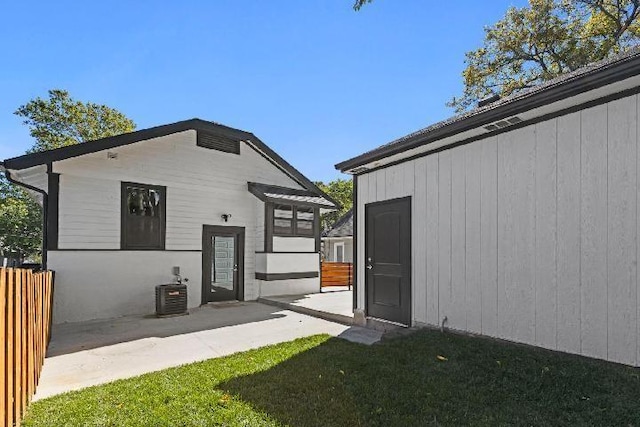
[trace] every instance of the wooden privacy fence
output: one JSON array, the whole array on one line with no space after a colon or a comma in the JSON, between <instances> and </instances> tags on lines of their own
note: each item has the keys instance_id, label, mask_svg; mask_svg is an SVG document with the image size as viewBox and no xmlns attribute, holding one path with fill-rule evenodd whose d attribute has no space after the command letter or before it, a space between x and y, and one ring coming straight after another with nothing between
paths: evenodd
<instances>
[{"instance_id":1,"label":"wooden privacy fence","mask_svg":"<svg viewBox=\"0 0 640 427\"><path fill-rule=\"evenodd\" d=\"M25 269L0 268L0 422L5 426L19 426L27 405L35 392L45 355L46 348L49 340L53 286L53 273L48 271L35 273Z\"/></svg>"},{"instance_id":2,"label":"wooden privacy fence","mask_svg":"<svg viewBox=\"0 0 640 427\"><path fill-rule=\"evenodd\" d=\"M321 269L321 287L340 286L348 286L350 290L353 283L353 268L351 263L337 262L322 262Z\"/></svg>"}]
</instances>

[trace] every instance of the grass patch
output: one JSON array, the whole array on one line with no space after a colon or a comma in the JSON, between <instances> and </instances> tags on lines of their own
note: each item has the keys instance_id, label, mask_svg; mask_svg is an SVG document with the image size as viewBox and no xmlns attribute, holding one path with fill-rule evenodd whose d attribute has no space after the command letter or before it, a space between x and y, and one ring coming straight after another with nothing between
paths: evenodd
<instances>
[{"instance_id":1,"label":"grass patch","mask_svg":"<svg viewBox=\"0 0 640 427\"><path fill-rule=\"evenodd\" d=\"M29 408L24 425L29 426L363 426L553 425L612 426L640 426L640 370L599 361L483 339L428 331L420 332L368 347L321 335L166 370L58 396L33 403Z\"/></svg>"}]
</instances>

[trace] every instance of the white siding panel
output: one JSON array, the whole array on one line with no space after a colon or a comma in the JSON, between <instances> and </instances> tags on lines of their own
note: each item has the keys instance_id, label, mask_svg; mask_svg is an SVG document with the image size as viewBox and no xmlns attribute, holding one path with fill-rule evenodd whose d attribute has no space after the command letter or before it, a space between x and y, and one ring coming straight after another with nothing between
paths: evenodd
<instances>
[{"instance_id":1,"label":"white siding panel","mask_svg":"<svg viewBox=\"0 0 640 427\"><path fill-rule=\"evenodd\" d=\"M451 151L444 151L438 154L439 159L438 176L439 191L438 196L438 207L439 211L438 218L438 282L439 288L438 292L440 322L445 317L449 318L452 314L451 309L452 301L451 270L451 173L452 169L451 156Z\"/></svg>"},{"instance_id":2,"label":"white siding panel","mask_svg":"<svg viewBox=\"0 0 640 427\"><path fill-rule=\"evenodd\" d=\"M255 251L260 252L265 251L265 203L259 200L256 200L255 217L256 217L255 236Z\"/></svg>"},{"instance_id":3,"label":"white siding panel","mask_svg":"<svg viewBox=\"0 0 640 427\"><path fill-rule=\"evenodd\" d=\"M120 249L120 182L110 180L61 174L60 179L59 206L59 249Z\"/></svg>"},{"instance_id":4,"label":"white siding panel","mask_svg":"<svg viewBox=\"0 0 640 427\"><path fill-rule=\"evenodd\" d=\"M636 221L637 193L636 160L637 156L636 129L636 103L635 96L612 102L608 106L608 256L607 262L608 273L608 360L629 364L636 364L636 328L637 322L636 305L637 301L636 264Z\"/></svg>"},{"instance_id":5,"label":"white siding panel","mask_svg":"<svg viewBox=\"0 0 640 427\"><path fill-rule=\"evenodd\" d=\"M466 265L465 270L466 291L465 304L467 308L466 316L467 330L479 334L482 330L482 304L481 281L481 164L482 144L470 144L465 147L466 155L465 159L466 181L465 207L466 211L465 241L466 245L465 258Z\"/></svg>"},{"instance_id":6,"label":"white siding panel","mask_svg":"<svg viewBox=\"0 0 640 427\"><path fill-rule=\"evenodd\" d=\"M498 262L497 255L497 228L498 210L497 201L497 136L480 142L481 147L481 231L481 262L482 302L482 333L492 336L497 336L498 326L498 311L497 268Z\"/></svg>"},{"instance_id":7,"label":"white siding panel","mask_svg":"<svg viewBox=\"0 0 640 427\"><path fill-rule=\"evenodd\" d=\"M256 255L256 266L255 271L259 273L265 273L274 274L285 273L308 272L319 271L319 253L261 253Z\"/></svg>"},{"instance_id":8,"label":"white siding panel","mask_svg":"<svg viewBox=\"0 0 640 427\"><path fill-rule=\"evenodd\" d=\"M256 198L247 191L247 181L298 188L302 187L246 145L241 144L241 156L195 146L195 131L186 131L109 150L118 154L118 159L108 159L105 152L94 153L53 163L54 172L60 173L60 247L70 249L118 249L120 245L120 181L127 181L167 186L167 249L178 250L201 250L202 224L244 226L247 230L248 250L253 250L257 215L255 202ZM90 223L69 230L68 224L79 224L93 217L103 226L97 227ZM222 222L220 215L224 213L232 213L232 218L228 224ZM98 234L96 230L110 230L110 235Z\"/></svg>"},{"instance_id":9,"label":"white siding panel","mask_svg":"<svg viewBox=\"0 0 640 427\"><path fill-rule=\"evenodd\" d=\"M128 315L151 314L155 311L154 289L157 284L173 283L172 266L180 266L183 278L188 278L188 308L199 307L201 300L201 270L202 260L200 252L150 251L103 251L99 252L85 251L48 251L49 268L56 272L55 294L53 308L53 323L84 321L90 319L119 317Z\"/></svg>"},{"instance_id":10,"label":"white siding panel","mask_svg":"<svg viewBox=\"0 0 640 427\"><path fill-rule=\"evenodd\" d=\"M582 354L602 358L607 358L607 197L607 105L601 105L583 111L581 125L581 157L582 161L581 174L582 188L581 199L581 320Z\"/></svg>"},{"instance_id":11,"label":"white siding panel","mask_svg":"<svg viewBox=\"0 0 640 427\"><path fill-rule=\"evenodd\" d=\"M255 250L261 248L262 237L257 237L263 221L264 210L247 188L247 182L257 182L294 188L302 188L295 181L245 144L241 144L241 155L225 153L196 146L196 131L186 131L108 150L118 154L117 159L108 159L105 152L98 152L53 163L53 171L60 174L59 233L59 248L64 249L120 249L120 194L122 181L167 186L166 225L166 250L171 251L200 251L203 224L245 227L245 299L254 299L259 295L254 280ZM164 259L165 253L145 252L144 257L155 257L159 260ZM233 214L228 223L223 222L220 216L224 213ZM103 252L90 253L101 261L104 257ZM64 286L64 279L59 279L60 286Z\"/></svg>"},{"instance_id":12,"label":"white siding panel","mask_svg":"<svg viewBox=\"0 0 640 427\"><path fill-rule=\"evenodd\" d=\"M438 325L440 321L439 306L439 211L439 155L434 155L426 157L426 210L425 214L426 224L426 238L425 242L426 250L426 273L427 323L434 325Z\"/></svg>"},{"instance_id":13,"label":"white siding panel","mask_svg":"<svg viewBox=\"0 0 640 427\"><path fill-rule=\"evenodd\" d=\"M315 252L315 238L299 237L289 237L273 236L273 252Z\"/></svg>"},{"instance_id":14,"label":"white siding panel","mask_svg":"<svg viewBox=\"0 0 640 427\"><path fill-rule=\"evenodd\" d=\"M556 183L556 142L557 138L556 120L536 124L536 141L535 188L536 192L535 217L535 251L536 268L535 273L535 344L552 349L556 348L557 295L556 280Z\"/></svg>"},{"instance_id":15,"label":"white siding panel","mask_svg":"<svg viewBox=\"0 0 640 427\"><path fill-rule=\"evenodd\" d=\"M316 293L320 291L320 278L305 278L303 279L277 280L271 281L256 280L256 285L259 291L259 297L265 297L277 295L291 295L311 293Z\"/></svg>"},{"instance_id":16,"label":"white siding panel","mask_svg":"<svg viewBox=\"0 0 640 427\"><path fill-rule=\"evenodd\" d=\"M581 323L580 268L581 258L580 254L581 204L581 112L568 115L558 118L557 123L557 284L557 296L558 300L557 313L557 348L563 351L575 353L581 353Z\"/></svg>"},{"instance_id":17,"label":"white siding panel","mask_svg":"<svg viewBox=\"0 0 640 427\"><path fill-rule=\"evenodd\" d=\"M428 308L427 291L428 287L427 280L427 246L425 243L427 239L427 217L428 213L427 196L427 157L423 157L415 161L415 173L411 178L415 178L414 189L415 187L415 195L412 201L412 246L413 288L412 303L415 322L427 323L427 312Z\"/></svg>"}]
</instances>

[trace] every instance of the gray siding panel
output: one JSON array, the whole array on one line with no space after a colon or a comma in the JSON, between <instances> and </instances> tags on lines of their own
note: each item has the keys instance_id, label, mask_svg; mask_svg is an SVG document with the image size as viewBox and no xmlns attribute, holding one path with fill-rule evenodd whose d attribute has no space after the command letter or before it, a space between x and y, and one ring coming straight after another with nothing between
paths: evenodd
<instances>
[{"instance_id":1,"label":"gray siding panel","mask_svg":"<svg viewBox=\"0 0 640 427\"><path fill-rule=\"evenodd\" d=\"M439 159L438 176L439 189L438 196L438 264L438 286L439 312L440 320L446 316L450 316L452 295L451 278L451 165L451 151L444 151L438 155Z\"/></svg>"},{"instance_id":2,"label":"gray siding panel","mask_svg":"<svg viewBox=\"0 0 640 427\"><path fill-rule=\"evenodd\" d=\"M637 151L636 136L636 103L634 98L626 98L608 104L608 214L608 256L607 260L608 304L608 358L631 364L636 363L636 303L637 299L636 276L636 214L636 166Z\"/></svg>"},{"instance_id":3,"label":"gray siding panel","mask_svg":"<svg viewBox=\"0 0 640 427\"><path fill-rule=\"evenodd\" d=\"M504 134L499 136L498 203L498 246L499 264L498 289L499 335L505 338L509 337L524 342L533 342L535 318L535 292L534 288L535 274L535 180L534 176L535 158L535 136L534 129L530 127Z\"/></svg>"},{"instance_id":4,"label":"gray siding panel","mask_svg":"<svg viewBox=\"0 0 640 427\"><path fill-rule=\"evenodd\" d=\"M497 336L498 324L498 309L497 305L498 297L497 285L498 263L498 241L497 188L498 184L497 175L497 136L480 142L481 148L481 217L480 221L481 233L481 269L482 305L482 333L492 336Z\"/></svg>"},{"instance_id":5,"label":"gray siding panel","mask_svg":"<svg viewBox=\"0 0 640 427\"><path fill-rule=\"evenodd\" d=\"M482 329L481 257L481 164L482 144L472 144L466 147L465 168L466 175L465 208L466 213L465 224L465 238L466 250L465 260L466 264L465 269L466 293L465 297L467 330L476 333L481 333Z\"/></svg>"},{"instance_id":6,"label":"gray siding panel","mask_svg":"<svg viewBox=\"0 0 640 427\"><path fill-rule=\"evenodd\" d=\"M366 203L410 195L412 199L413 322L438 326L447 316L447 327L629 364L640 365L638 267L640 254L637 249L640 232L640 198L637 173L640 162L638 143L638 96L618 100L386 168L360 176L360 213ZM364 246L364 217L359 220L359 243ZM360 289L364 288L364 266L360 265ZM364 306L363 292L359 305Z\"/></svg>"},{"instance_id":7,"label":"gray siding panel","mask_svg":"<svg viewBox=\"0 0 640 427\"><path fill-rule=\"evenodd\" d=\"M556 178L556 121L548 121L536 125L536 144L535 187L536 191L535 220L535 243L536 247L535 256L536 267L535 272L535 344L552 349L556 348L557 295L556 280L556 202L557 198L556 191L557 187Z\"/></svg>"},{"instance_id":8,"label":"gray siding panel","mask_svg":"<svg viewBox=\"0 0 640 427\"><path fill-rule=\"evenodd\" d=\"M557 318L557 349L578 354L581 350L581 321L580 276L581 256L580 226L581 165L580 140L581 118L581 113L575 113L570 115L559 118L557 122L557 284L557 299L558 303Z\"/></svg>"},{"instance_id":9,"label":"gray siding panel","mask_svg":"<svg viewBox=\"0 0 640 427\"><path fill-rule=\"evenodd\" d=\"M412 217L415 218L414 225L412 229L412 252L416 261L413 264L413 310L415 322L428 323L427 315L429 303L427 296L428 287L427 280L427 263L428 257L427 230L428 200L427 189L427 157L416 160L415 165L415 175L410 178L415 178L414 186L415 190L415 195L412 201Z\"/></svg>"},{"instance_id":10,"label":"gray siding panel","mask_svg":"<svg viewBox=\"0 0 640 427\"><path fill-rule=\"evenodd\" d=\"M465 230L465 151L467 147L459 147L452 150L451 189L451 306L448 314L450 327L461 330L466 330L466 292L465 273L466 259Z\"/></svg>"},{"instance_id":11,"label":"gray siding panel","mask_svg":"<svg viewBox=\"0 0 640 427\"><path fill-rule=\"evenodd\" d=\"M607 287L602 284L607 283L607 114L607 105L602 105L583 112L581 124L582 129L581 154L582 164L581 169L582 195L581 206L581 331L582 353L589 356L607 358Z\"/></svg>"},{"instance_id":12,"label":"gray siding panel","mask_svg":"<svg viewBox=\"0 0 640 427\"><path fill-rule=\"evenodd\" d=\"M426 238L425 242L426 250L426 276L427 318L427 322L432 325L438 325L441 319L439 312L439 224L439 165L438 156L430 156L426 158L426 204L427 204L425 217L426 223ZM418 258L415 262L422 262Z\"/></svg>"}]
</instances>

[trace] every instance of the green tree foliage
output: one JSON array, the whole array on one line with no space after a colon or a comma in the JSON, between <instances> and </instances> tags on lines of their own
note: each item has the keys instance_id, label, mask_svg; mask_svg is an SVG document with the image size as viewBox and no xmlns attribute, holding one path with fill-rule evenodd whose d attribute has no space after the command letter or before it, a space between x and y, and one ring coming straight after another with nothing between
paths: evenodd
<instances>
[{"instance_id":1,"label":"green tree foliage","mask_svg":"<svg viewBox=\"0 0 640 427\"><path fill-rule=\"evenodd\" d=\"M492 26L485 28L484 46L466 53L466 67L462 74L464 82L464 92L460 97L454 98L447 104L460 112L474 107L478 101L493 94L498 94L503 97L519 90L533 86L562 74L628 49L640 42L640 27L637 19L640 14L640 0L530 0L527 7L507 9L505 17Z\"/></svg>"},{"instance_id":2,"label":"green tree foliage","mask_svg":"<svg viewBox=\"0 0 640 427\"><path fill-rule=\"evenodd\" d=\"M120 112L107 106L88 102L86 103L72 99L67 91L55 89L48 92L48 99L36 98L19 107L15 114L24 118L23 123L29 127L30 134L35 140L35 144L29 152L43 151L130 132L135 129L135 123Z\"/></svg>"},{"instance_id":3,"label":"green tree foliage","mask_svg":"<svg viewBox=\"0 0 640 427\"><path fill-rule=\"evenodd\" d=\"M72 99L67 91L57 89L48 91L49 99L36 98L19 107L15 114L24 118L24 122L29 128L30 134L35 140L35 145L27 152L36 152L71 145L133 131L135 127L135 123L118 111L106 106L93 103L86 103ZM42 217L41 208L31 195L21 188L10 183L5 176L0 176L0 250L2 254L16 256L20 258L37 257L41 251L42 231L41 233Z\"/></svg>"},{"instance_id":4,"label":"green tree foliage","mask_svg":"<svg viewBox=\"0 0 640 427\"><path fill-rule=\"evenodd\" d=\"M352 207L353 203L352 192L353 194L353 182L349 179L337 179L326 184L322 182L314 182L318 187L341 205L341 209L330 213L323 214L321 217L321 227L324 230L329 228Z\"/></svg>"},{"instance_id":5,"label":"green tree foliage","mask_svg":"<svg viewBox=\"0 0 640 427\"><path fill-rule=\"evenodd\" d=\"M7 257L16 258L21 260L27 257L38 258L41 253L41 247L42 235L41 231L42 219L42 213L41 208L34 198L21 188L10 183L4 175L0 174L0 254Z\"/></svg>"},{"instance_id":6,"label":"green tree foliage","mask_svg":"<svg viewBox=\"0 0 640 427\"><path fill-rule=\"evenodd\" d=\"M354 10L358 11L359 9L360 11L361 7L368 3L370 3L374 0L356 0L353 6Z\"/></svg>"}]
</instances>

